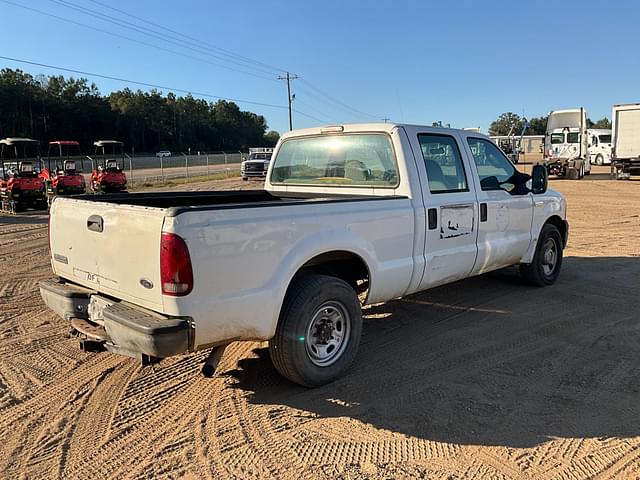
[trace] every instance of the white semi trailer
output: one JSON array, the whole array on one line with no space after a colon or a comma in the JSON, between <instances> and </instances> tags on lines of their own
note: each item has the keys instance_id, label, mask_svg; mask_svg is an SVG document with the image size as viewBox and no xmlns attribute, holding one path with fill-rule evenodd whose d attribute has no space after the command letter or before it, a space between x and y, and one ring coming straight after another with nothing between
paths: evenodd
<instances>
[{"instance_id":1,"label":"white semi trailer","mask_svg":"<svg viewBox=\"0 0 640 480\"><path fill-rule=\"evenodd\" d=\"M613 177L617 179L629 179L631 175L640 175L640 103L633 104L622 104L614 105L612 111L612 151L611 172Z\"/></svg>"}]
</instances>

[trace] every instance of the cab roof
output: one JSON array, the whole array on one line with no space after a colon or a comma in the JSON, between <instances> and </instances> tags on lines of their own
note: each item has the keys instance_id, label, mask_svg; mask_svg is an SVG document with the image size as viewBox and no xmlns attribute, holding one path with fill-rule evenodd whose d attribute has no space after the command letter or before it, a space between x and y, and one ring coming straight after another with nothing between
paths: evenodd
<instances>
[{"instance_id":1,"label":"cab roof","mask_svg":"<svg viewBox=\"0 0 640 480\"><path fill-rule=\"evenodd\" d=\"M64 140L59 140L55 141L51 141L50 140L49 145L64 145L75 146L79 146L79 142L78 141Z\"/></svg>"},{"instance_id":2,"label":"cab roof","mask_svg":"<svg viewBox=\"0 0 640 480\"><path fill-rule=\"evenodd\" d=\"M293 137L314 135L348 133L369 132L392 133L395 129L406 127L410 129L422 129L426 132L432 133L457 131L465 134L469 134L485 136L484 134L466 130L445 127L398 123L356 123L352 124L330 125L303 129L293 130L280 135L282 139Z\"/></svg>"},{"instance_id":3,"label":"cab roof","mask_svg":"<svg viewBox=\"0 0 640 480\"><path fill-rule=\"evenodd\" d=\"M123 145L123 142L115 140L98 140L93 143L94 146L115 145Z\"/></svg>"}]
</instances>

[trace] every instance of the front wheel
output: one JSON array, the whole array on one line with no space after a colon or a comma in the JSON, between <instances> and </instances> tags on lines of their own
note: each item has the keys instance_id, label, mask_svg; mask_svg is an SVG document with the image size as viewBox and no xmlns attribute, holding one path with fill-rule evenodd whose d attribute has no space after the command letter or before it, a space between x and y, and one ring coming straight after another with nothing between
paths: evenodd
<instances>
[{"instance_id":1,"label":"front wheel","mask_svg":"<svg viewBox=\"0 0 640 480\"><path fill-rule=\"evenodd\" d=\"M560 232L556 226L551 224L544 224L538 240L533 260L530 264L520 264L520 273L527 283L536 286L545 286L552 285L557 279L561 269L563 257L563 247L562 238Z\"/></svg>"},{"instance_id":2,"label":"front wheel","mask_svg":"<svg viewBox=\"0 0 640 480\"><path fill-rule=\"evenodd\" d=\"M603 156L600 154L598 154L595 159L595 164L599 166L602 166L604 163Z\"/></svg>"},{"instance_id":3,"label":"front wheel","mask_svg":"<svg viewBox=\"0 0 640 480\"><path fill-rule=\"evenodd\" d=\"M308 387L318 386L331 382L343 374L354 360L358 349L362 328L362 316L357 294L349 284L338 278L322 275L308 275L295 278L285 298L274 337L269 341L269 350L272 361L279 373L293 382Z\"/></svg>"}]
</instances>

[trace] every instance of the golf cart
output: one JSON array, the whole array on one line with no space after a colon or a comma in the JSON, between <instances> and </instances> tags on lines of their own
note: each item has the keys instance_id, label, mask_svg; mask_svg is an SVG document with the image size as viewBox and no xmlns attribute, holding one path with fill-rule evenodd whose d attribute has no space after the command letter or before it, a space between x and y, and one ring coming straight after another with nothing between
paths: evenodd
<instances>
[{"instance_id":1,"label":"golf cart","mask_svg":"<svg viewBox=\"0 0 640 480\"><path fill-rule=\"evenodd\" d=\"M39 146L39 141L27 138L7 138L0 141L0 209L5 212L12 213L24 208L46 209L47 205L44 181L38 177L38 172L35 167L40 165Z\"/></svg>"},{"instance_id":2,"label":"golf cart","mask_svg":"<svg viewBox=\"0 0 640 480\"><path fill-rule=\"evenodd\" d=\"M99 140L94 142L95 150L95 159L93 159L93 170L91 176L90 188L94 192L122 192L126 190L127 180L124 171L124 147L122 142L114 140Z\"/></svg>"},{"instance_id":3,"label":"golf cart","mask_svg":"<svg viewBox=\"0 0 640 480\"><path fill-rule=\"evenodd\" d=\"M78 141L70 141L60 140L50 142L47 157L47 165L41 171L39 175L46 183L48 198L57 195L69 195L85 193L85 180L82 174L82 157Z\"/></svg>"}]
</instances>

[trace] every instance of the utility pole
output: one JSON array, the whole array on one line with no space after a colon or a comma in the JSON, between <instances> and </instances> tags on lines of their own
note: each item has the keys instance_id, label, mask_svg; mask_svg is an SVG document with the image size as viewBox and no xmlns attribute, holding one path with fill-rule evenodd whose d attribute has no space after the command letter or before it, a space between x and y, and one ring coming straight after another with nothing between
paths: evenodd
<instances>
[{"instance_id":1,"label":"utility pole","mask_svg":"<svg viewBox=\"0 0 640 480\"><path fill-rule=\"evenodd\" d=\"M288 72L287 71L286 76L279 76L278 79L281 80L286 80L287 84L288 102L289 124L289 129L292 130L292 101L293 99L291 94L290 81L298 78L298 75L293 75Z\"/></svg>"},{"instance_id":2,"label":"utility pole","mask_svg":"<svg viewBox=\"0 0 640 480\"><path fill-rule=\"evenodd\" d=\"M391 119L387 116L386 116L383 118L381 119L385 122L383 123L386 123Z\"/></svg>"}]
</instances>

